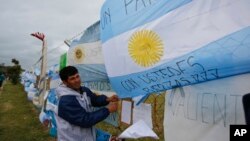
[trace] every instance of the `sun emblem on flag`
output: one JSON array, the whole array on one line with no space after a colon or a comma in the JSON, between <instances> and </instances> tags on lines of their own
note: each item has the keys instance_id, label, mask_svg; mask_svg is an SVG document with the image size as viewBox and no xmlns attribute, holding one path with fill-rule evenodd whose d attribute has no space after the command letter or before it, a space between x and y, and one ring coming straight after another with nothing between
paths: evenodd
<instances>
[{"instance_id":1,"label":"sun emblem on flag","mask_svg":"<svg viewBox=\"0 0 250 141\"><path fill-rule=\"evenodd\" d=\"M76 47L74 50L74 59L77 63L81 63L83 60L85 56L83 49L79 47Z\"/></svg>"},{"instance_id":2,"label":"sun emblem on flag","mask_svg":"<svg viewBox=\"0 0 250 141\"><path fill-rule=\"evenodd\" d=\"M163 55L163 43L158 34L153 31L149 30L143 30L133 33L133 34L129 40L128 46L128 50L129 54L134 62L139 65L143 67L148 67L153 65L160 61L160 60Z\"/></svg>"}]
</instances>

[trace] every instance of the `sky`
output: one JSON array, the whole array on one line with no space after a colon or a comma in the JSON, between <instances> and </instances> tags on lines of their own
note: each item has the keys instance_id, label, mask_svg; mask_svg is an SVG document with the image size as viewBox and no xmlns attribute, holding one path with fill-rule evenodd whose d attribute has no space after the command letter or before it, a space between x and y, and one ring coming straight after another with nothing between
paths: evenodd
<instances>
[{"instance_id":1,"label":"sky","mask_svg":"<svg viewBox=\"0 0 250 141\"><path fill-rule=\"evenodd\" d=\"M0 6L0 64L7 66L14 65L11 63L11 59L14 58L18 60L23 69L29 70L33 67L40 66L37 62L41 56L42 42L36 38L30 35L31 33L40 32L45 34L47 40L48 56L48 67L59 63L60 55L66 52L68 48L66 44L64 44L64 40L79 37L79 34L92 24L99 20L101 7L105 0L7 0L0 0L1 5Z\"/></svg>"}]
</instances>

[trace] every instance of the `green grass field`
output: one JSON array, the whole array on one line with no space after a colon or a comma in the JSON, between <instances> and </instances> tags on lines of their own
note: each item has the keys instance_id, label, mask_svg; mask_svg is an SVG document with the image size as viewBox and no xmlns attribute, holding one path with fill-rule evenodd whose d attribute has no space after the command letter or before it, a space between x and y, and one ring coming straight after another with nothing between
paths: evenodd
<instances>
[{"instance_id":1,"label":"green grass field","mask_svg":"<svg viewBox=\"0 0 250 141\"><path fill-rule=\"evenodd\" d=\"M12 85L11 83L7 82L4 86L3 91L0 92L0 141L55 141L55 139L49 136L48 132L48 128L43 126L40 122L38 116L39 118L39 113L35 108L35 107L31 102L27 100L27 96L23 89L23 87L21 84L17 85Z\"/></svg>"}]
</instances>

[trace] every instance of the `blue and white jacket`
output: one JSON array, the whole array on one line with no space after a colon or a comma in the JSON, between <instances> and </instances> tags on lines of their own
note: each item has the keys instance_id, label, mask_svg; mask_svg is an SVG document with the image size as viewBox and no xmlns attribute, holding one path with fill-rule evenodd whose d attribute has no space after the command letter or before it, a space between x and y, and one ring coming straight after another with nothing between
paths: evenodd
<instances>
[{"instance_id":1,"label":"blue and white jacket","mask_svg":"<svg viewBox=\"0 0 250 141\"><path fill-rule=\"evenodd\" d=\"M108 108L102 108L94 112L93 107L98 107L107 105L109 102L106 101L107 97L104 95L96 96L91 90L86 87L81 87L81 94L73 89L67 87L66 85L62 84L56 90L59 102L58 103L58 112L56 117L57 125L57 130L58 141L95 141L96 137L95 128L92 126L103 120L110 114Z\"/></svg>"}]
</instances>

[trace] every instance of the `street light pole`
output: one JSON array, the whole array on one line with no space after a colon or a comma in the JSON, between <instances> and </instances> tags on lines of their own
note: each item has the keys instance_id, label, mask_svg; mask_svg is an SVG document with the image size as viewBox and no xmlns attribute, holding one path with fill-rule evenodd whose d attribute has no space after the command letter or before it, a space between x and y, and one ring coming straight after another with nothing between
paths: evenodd
<instances>
[{"instance_id":1,"label":"street light pole","mask_svg":"<svg viewBox=\"0 0 250 141\"><path fill-rule=\"evenodd\" d=\"M40 79L38 85L39 93L38 91L39 99L39 106L43 106L44 102L44 96L46 92L46 78L47 62L47 42L45 38L45 35L43 33L35 32L37 33L32 33L31 36L33 36L37 38L43 42L42 47L42 55L41 59L42 57L41 64L41 70Z\"/></svg>"}]
</instances>

